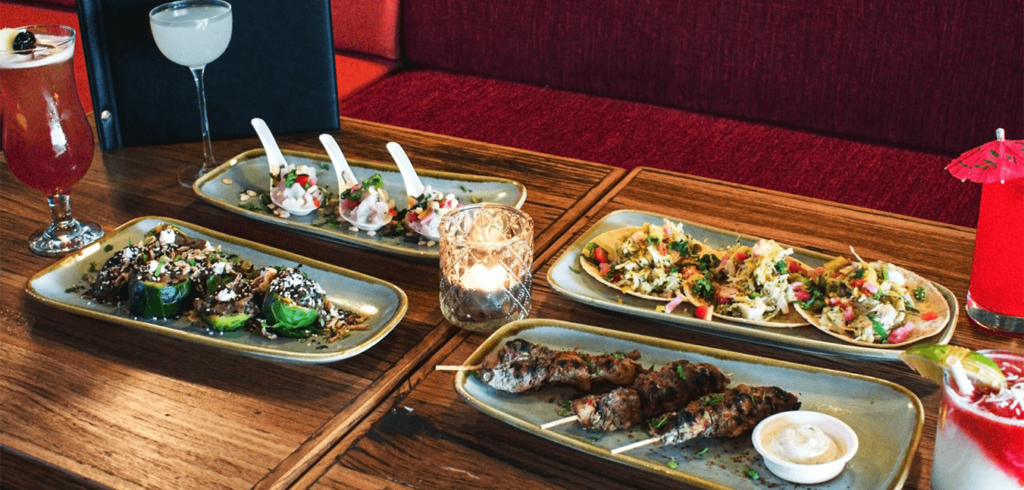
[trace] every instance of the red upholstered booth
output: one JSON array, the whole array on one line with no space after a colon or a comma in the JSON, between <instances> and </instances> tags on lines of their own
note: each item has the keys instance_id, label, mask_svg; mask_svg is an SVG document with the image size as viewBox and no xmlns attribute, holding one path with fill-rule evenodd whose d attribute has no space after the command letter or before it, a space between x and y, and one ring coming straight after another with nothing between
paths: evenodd
<instances>
[{"instance_id":1,"label":"red upholstered booth","mask_svg":"<svg viewBox=\"0 0 1024 490\"><path fill-rule=\"evenodd\" d=\"M354 79L340 104L342 115L625 167L653 166L965 226L976 223L980 189L976 184L958 182L942 169L956 154L993 138L996 127L1005 127L1010 138L1024 138L1024 3L989 0L904 0L898 3L863 0L746 0L728 3L672 0L333 0L336 48L362 52L351 59L380 64L377 73L339 68L339 87ZM403 68L392 72L387 59L400 57Z\"/></svg>"}]
</instances>

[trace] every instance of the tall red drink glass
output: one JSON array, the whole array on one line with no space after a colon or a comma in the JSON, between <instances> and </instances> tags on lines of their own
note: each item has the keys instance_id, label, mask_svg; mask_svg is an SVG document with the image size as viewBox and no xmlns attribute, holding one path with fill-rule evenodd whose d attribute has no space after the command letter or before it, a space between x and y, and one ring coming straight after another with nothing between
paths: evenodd
<instances>
[{"instance_id":1,"label":"tall red drink glass","mask_svg":"<svg viewBox=\"0 0 1024 490\"><path fill-rule=\"evenodd\" d=\"M976 238L970 286L967 299L967 313L977 324L1000 333L1017 336L1024 336L1024 255L1024 177L1002 183L984 184Z\"/></svg>"},{"instance_id":2,"label":"tall red drink glass","mask_svg":"<svg viewBox=\"0 0 1024 490\"><path fill-rule=\"evenodd\" d=\"M51 223L46 229L36 233L29 240L29 248L38 255L53 256L79 249L104 235L102 228L95 224L79 222L70 215L69 190L87 172L93 157L93 135L76 90L72 64L76 32L71 28L53 25L36 25L17 29L20 37L10 46L0 46L0 91L3 95L3 149L9 168L18 180L46 195L51 211ZM29 32L34 41L26 44L27 37Z\"/></svg>"}]
</instances>

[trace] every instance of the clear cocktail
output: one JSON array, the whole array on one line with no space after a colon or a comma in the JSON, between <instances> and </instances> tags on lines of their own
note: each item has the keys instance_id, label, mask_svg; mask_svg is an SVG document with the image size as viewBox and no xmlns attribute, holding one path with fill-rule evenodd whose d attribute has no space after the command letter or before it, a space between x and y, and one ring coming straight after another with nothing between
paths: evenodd
<instances>
[{"instance_id":1,"label":"clear cocktail","mask_svg":"<svg viewBox=\"0 0 1024 490\"><path fill-rule=\"evenodd\" d=\"M230 41L233 23L231 5L221 0L183 0L160 5L149 12L150 26L156 44L165 57L175 63L188 67L192 72L197 89L205 160L201 166L186 168L179 173L179 182L188 188L199 177L215 165L212 150L205 100L204 71L207 64L216 60L224 53Z\"/></svg>"},{"instance_id":2,"label":"clear cocktail","mask_svg":"<svg viewBox=\"0 0 1024 490\"><path fill-rule=\"evenodd\" d=\"M956 383L947 372L943 380L941 404L932 470L932 489L937 490L990 489L1024 489L1024 355L1002 351L980 351L998 365L1006 378L1008 387L997 392L976 389L970 397L958 394Z\"/></svg>"}]
</instances>

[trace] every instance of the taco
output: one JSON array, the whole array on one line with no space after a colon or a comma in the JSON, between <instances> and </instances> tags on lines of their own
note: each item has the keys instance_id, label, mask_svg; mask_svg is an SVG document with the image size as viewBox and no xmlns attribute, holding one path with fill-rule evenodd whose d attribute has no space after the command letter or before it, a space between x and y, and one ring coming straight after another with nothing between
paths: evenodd
<instances>
[{"instance_id":1,"label":"taco","mask_svg":"<svg viewBox=\"0 0 1024 490\"><path fill-rule=\"evenodd\" d=\"M646 299L670 302L681 296L685 297L684 288L710 289L711 285L700 272L718 261L711 249L684 233L682 225L666 220L662 226L645 223L639 227L629 227L612 230L599 235L586 245L580 254L580 264L585 271L603 284L628 294Z\"/></svg>"},{"instance_id":2,"label":"taco","mask_svg":"<svg viewBox=\"0 0 1024 490\"><path fill-rule=\"evenodd\" d=\"M839 257L826 264L818 280L807 285L813 296L810 300L797 303L797 309L810 323L829 335L857 345L882 348L896 348L939 333L947 323L951 314L948 304L937 289L927 280L904 268L885 262L855 262Z\"/></svg>"},{"instance_id":3,"label":"taco","mask_svg":"<svg viewBox=\"0 0 1024 490\"><path fill-rule=\"evenodd\" d=\"M788 328L802 326L808 323L790 304L808 293L800 293L804 280L817 273L806 265L790 256L793 252L792 248L784 248L772 240L763 239L751 246L737 244L718 253L719 261L709 274L714 289L709 293L690 289L686 291L690 301L696 304L706 304L714 309L714 315L737 322L769 327Z\"/></svg>"}]
</instances>

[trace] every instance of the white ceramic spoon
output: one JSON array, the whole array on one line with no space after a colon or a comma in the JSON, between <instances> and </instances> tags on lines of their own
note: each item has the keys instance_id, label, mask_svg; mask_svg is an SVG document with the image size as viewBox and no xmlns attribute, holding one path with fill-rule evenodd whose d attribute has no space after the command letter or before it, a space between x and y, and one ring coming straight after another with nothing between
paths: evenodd
<instances>
[{"instance_id":1,"label":"white ceramic spoon","mask_svg":"<svg viewBox=\"0 0 1024 490\"><path fill-rule=\"evenodd\" d=\"M327 134L321 134L319 138L331 159L339 186L339 196L346 189L358 184L357 180L335 139ZM339 201L339 215L351 224L364 231L375 231L383 227L387 222L377 224L369 223L359 220L340 209L341 204Z\"/></svg>"},{"instance_id":2,"label":"white ceramic spoon","mask_svg":"<svg viewBox=\"0 0 1024 490\"><path fill-rule=\"evenodd\" d=\"M259 118L253 118L251 122L267 154L269 169L272 175L279 175L281 169L287 165L287 163L274 137L269 128L263 120ZM269 195L273 203L289 213L299 216L304 216L316 210L318 206L306 207L300 207L283 204L284 200L275 191L273 179L271 180Z\"/></svg>"},{"instance_id":3,"label":"white ceramic spoon","mask_svg":"<svg viewBox=\"0 0 1024 490\"><path fill-rule=\"evenodd\" d=\"M390 142L385 146L398 166L402 176L408 195L414 198L419 198L423 193L425 188L415 171L410 160L402 147L397 142ZM439 235L435 232L417 221L409 223L410 229L431 241L439 241Z\"/></svg>"}]
</instances>

